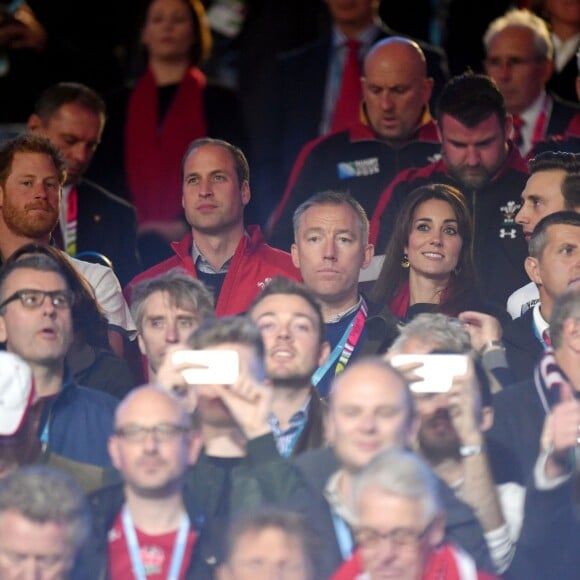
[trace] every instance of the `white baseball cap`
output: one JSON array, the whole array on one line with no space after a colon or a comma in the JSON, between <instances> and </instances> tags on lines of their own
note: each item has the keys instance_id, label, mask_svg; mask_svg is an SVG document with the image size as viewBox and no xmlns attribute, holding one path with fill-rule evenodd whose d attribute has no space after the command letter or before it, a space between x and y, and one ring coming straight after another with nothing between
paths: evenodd
<instances>
[{"instance_id":1,"label":"white baseball cap","mask_svg":"<svg viewBox=\"0 0 580 580\"><path fill-rule=\"evenodd\" d=\"M35 396L32 373L28 364L15 354L0 350L0 436L11 436L17 433L24 423L28 410L34 401Z\"/></svg>"}]
</instances>

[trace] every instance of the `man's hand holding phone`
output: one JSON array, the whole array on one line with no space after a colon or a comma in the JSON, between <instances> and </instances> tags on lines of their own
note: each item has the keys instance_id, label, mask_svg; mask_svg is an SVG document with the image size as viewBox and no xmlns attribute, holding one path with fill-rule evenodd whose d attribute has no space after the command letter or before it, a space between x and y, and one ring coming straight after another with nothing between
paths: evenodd
<instances>
[{"instance_id":1,"label":"man's hand holding phone","mask_svg":"<svg viewBox=\"0 0 580 580\"><path fill-rule=\"evenodd\" d=\"M447 397L448 412L461 443L466 445L479 444L481 437L481 430L479 425L480 415L480 402L479 385L476 375L473 361L469 355L463 354L432 354L415 355L395 355L390 358L392 365L399 369L410 383L410 388L413 393L423 396L442 394Z\"/></svg>"},{"instance_id":2,"label":"man's hand holding phone","mask_svg":"<svg viewBox=\"0 0 580 580\"><path fill-rule=\"evenodd\" d=\"M245 360L234 350L209 349L205 350L189 350L177 347L169 352L158 372L158 381L181 398L187 410L191 413L196 409L198 397L220 398L248 440L272 431L267 419L271 409L272 388L258 380Z\"/></svg>"}]
</instances>

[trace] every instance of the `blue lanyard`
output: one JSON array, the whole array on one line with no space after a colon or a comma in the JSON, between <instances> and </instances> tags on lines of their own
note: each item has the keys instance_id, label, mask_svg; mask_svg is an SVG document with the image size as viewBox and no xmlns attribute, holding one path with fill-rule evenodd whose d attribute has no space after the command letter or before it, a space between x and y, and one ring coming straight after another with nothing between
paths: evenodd
<instances>
[{"instance_id":1,"label":"blue lanyard","mask_svg":"<svg viewBox=\"0 0 580 580\"><path fill-rule=\"evenodd\" d=\"M146 572L141 558L137 536L133 522L127 505L125 505L122 512L122 523L124 532L131 561L133 573L137 580L146 580ZM184 513L181 520L174 547L167 580L178 580L185 553L190 525L189 517Z\"/></svg>"},{"instance_id":2,"label":"blue lanyard","mask_svg":"<svg viewBox=\"0 0 580 580\"><path fill-rule=\"evenodd\" d=\"M367 316L368 310L365 299L363 297L358 311L346 329L342 336L325 363L316 370L312 377L312 382L315 387L332 366L339 360L340 364L340 369L337 368L337 373L344 369L362 333ZM355 331L351 337L353 327Z\"/></svg>"},{"instance_id":3,"label":"blue lanyard","mask_svg":"<svg viewBox=\"0 0 580 580\"><path fill-rule=\"evenodd\" d=\"M354 544L350 530L347 524L339 515L332 511L332 518L337 540L341 554L344 561L348 560L352 555Z\"/></svg>"}]
</instances>

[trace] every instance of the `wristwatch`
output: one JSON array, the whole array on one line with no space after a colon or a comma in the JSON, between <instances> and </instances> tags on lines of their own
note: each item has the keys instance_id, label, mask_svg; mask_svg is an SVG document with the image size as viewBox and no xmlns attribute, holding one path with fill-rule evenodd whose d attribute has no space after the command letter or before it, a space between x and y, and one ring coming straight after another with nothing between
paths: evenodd
<instances>
[{"instance_id":1,"label":"wristwatch","mask_svg":"<svg viewBox=\"0 0 580 580\"><path fill-rule=\"evenodd\" d=\"M483 445L464 445L459 447L459 452L462 458L469 457L475 455L481 454L484 449Z\"/></svg>"}]
</instances>

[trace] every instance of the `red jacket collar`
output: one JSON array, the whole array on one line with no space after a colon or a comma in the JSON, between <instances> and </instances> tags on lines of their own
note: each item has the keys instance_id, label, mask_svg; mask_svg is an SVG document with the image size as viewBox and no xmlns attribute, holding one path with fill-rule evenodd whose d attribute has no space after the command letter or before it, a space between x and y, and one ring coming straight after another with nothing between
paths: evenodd
<instances>
[{"instance_id":1,"label":"red jacket collar","mask_svg":"<svg viewBox=\"0 0 580 580\"><path fill-rule=\"evenodd\" d=\"M440 140L436 124L430 113L428 106L424 111L419 125L415 131L406 143L418 140L439 143ZM352 125L348 128L351 141L373 139L380 140L377 135L371 127L366 110L361 106L360 122Z\"/></svg>"},{"instance_id":2,"label":"red jacket collar","mask_svg":"<svg viewBox=\"0 0 580 580\"><path fill-rule=\"evenodd\" d=\"M263 235L259 226L255 225L249 225L245 227L246 235L242 236L236 248L235 254L243 246L244 252L249 254L253 253L258 246L264 242ZM183 260L191 255L191 250L193 239L191 231L180 240L170 244L175 253Z\"/></svg>"}]
</instances>

